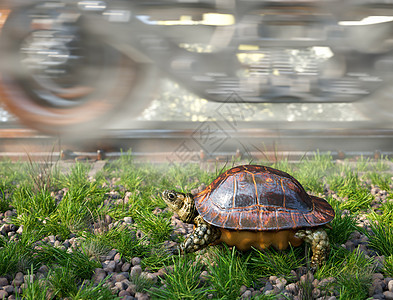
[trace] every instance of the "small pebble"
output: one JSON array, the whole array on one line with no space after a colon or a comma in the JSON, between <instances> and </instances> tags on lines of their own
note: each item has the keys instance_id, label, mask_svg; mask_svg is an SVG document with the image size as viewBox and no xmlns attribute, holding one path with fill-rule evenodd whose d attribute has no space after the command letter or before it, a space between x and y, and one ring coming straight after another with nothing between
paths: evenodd
<instances>
[{"instance_id":1,"label":"small pebble","mask_svg":"<svg viewBox=\"0 0 393 300\"><path fill-rule=\"evenodd\" d=\"M117 274L115 277L115 281L118 282L120 282L127 279L123 274Z\"/></svg>"},{"instance_id":2,"label":"small pebble","mask_svg":"<svg viewBox=\"0 0 393 300\"><path fill-rule=\"evenodd\" d=\"M247 287L244 285L243 284L240 288L239 293L242 294L247 290Z\"/></svg>"},{"instance_id":3,"label":"small pebble","mask_svg":"<svg viewBox=\"0 0 393 300\"><path fill-rule=\"evenodd\" d=\"M298 294L298 289L299 291L297 284L295 283L291 283L289 284L284 288L292 294L294 295Z\"/></svg>"},{"instance_id":4,"label":"small pebble","mask_svg":"<svg viewBox=\"0 0 393 300\"><path fill-rule=\"evenodd\" d=\"M242 292L241 299L251 299L252 295L252 292L250 290L246 290L246 292L245 290L243 294Z\"/></svg>"},{"instance_id":5,"label":"small pebble","mask_svg":"<svg viewBox=\"0 0 393 300\"><path fill-rule=\"evenodd\" d=\"M376 294L372 296L373 298L371 299L375 300L373 299L378 300L384 300L385 298L384 294L380 293L378 294Z\"/></svg>"},{"instance_id":6,"label":"small pebble","mask_svg":"<svg viewBox=\"0 0 393 300\"><path fill-rule=\"evenodd\" d=\"M131 268L131 264L128 262L126 262L122 265L121 270L123 272L129 272Z\"/></svg>"},{"instance_id":7,"label":"small pebble","mask_svg":"<svg viewBox=\"0 0 393 300\"><path fill-rule=\"evenodd\" d=\"M131 278L135 277L139 277L140 276L142 272L142 267L141 269L140 265L135 265L137 266L132 267L130 272L130 276Z\"/></svg>"},{"instance_id":8,"label":"small pebble","mask_svg":"<svg viewBox=\"0 0 393 300\"><path fill-rule=\"evenodd\" d=\"M109 251L106 257L106 260L113 260L116 254L117 254L117 250L115 249L113 249Z\"/></svg>"},{"instance_id":9,"label":"small pebble","mask_svg":"<svg viewBox=\"0 0 393 300\"><path fill-rule=\"evenodd\" d=\"M262 293L258 290L256 290L251 293L251 297L255 298L259 298L257 297Z\"/></svg>"},{"instance_id":10,"label":"small pebble","mask_svg":"<svg viewBox=\"0 0 393 300\"><path fill-rule=\"evenodd\" d=\"M135 294L135 298L137 298L139 300L148 300L150 299L149 295L145 293L138 292Z\"/></svg>"},{"instance_id":11,"label":"small pebble","mask_svg":"<svg viewBox=\"0 0 393 300\"><path fill-rule=\"evenodd\" d=\"M132 224L133 223L133 219L130 217L124 217L124 222L128 224Z\"/></svg>"},{"instance_id":12,"label":"small pebble","mask_svg":"<svg viewBox=\"0 0 393 300\"><path fill-rule=\"evenodd\" d=\"M36 278L34 274L32 275L24 275L24 282L27 282L32 283L35 279Z\"/></svg>"},{"instance_id":13,"label":"small pebble","mask_svg":"<svg viewBox=\"0 0 393 300\"><path fill-rule=\"evenodd\" d=\"M94 272L93 279L92 277L93 282L97 284L101 281L106 278L107 274L106 271L100 268L96 268Z\"/></svg>"},{"instance_id":14,"label":"small pebble","mask_svg":"<svg viewBox=\"0 0 393 300\"><path fill-rule=\"evenodd\" d=\"M128 286L123 282L115 282L115 285L116 287L119 291L126 290Z\"/></svg>"},{"instance_id":15,"label":"small pebble","mask_svg":"<svg viewBox=\"0 0 393 300\"><path fill-rule=\"evenodd\" d=\"M118 253L114 256L113 260L118 263L119 262L123 261L122 260L122 257L120 253Z\"/></svg>"},{"instance_id":16,"label":"small pebble","mask_svg":"<svg viewBox=\"0 0 393 300\"><path fill-rule=\"evenodd\" d=\"M393 280L390 280L388 283L388 290L391 292L393 292Z\"/></svg>"},{"instance_id":17,"label":"small pebble","mask_svg":"<svg viewBox=\"0 0 393 300\"><path fill-rule=\"evenodd\" d=\"M284 289L287 282L287 280L286 279L281 277L282 278L278 278L276 281L276 286L281 292Z\"/></svg>"},{"instance_id":18,"label":"small pebble","mask_svg":"<svg viewBox=\"0 0 393 300\"><path fill-rule=\"evenodd\" d=\"M269 278L269 282L270 281L273 283L275 283L277 279L277 276L270 276Z\"/></svg>"},{"instance_id":19,"label":"small pebble","mask_svg":"<svg viewBox=\"0 0 393 300\"><path fill-rule=\"evenodd\" d=\"M271 283L269 282L271 281L267 281L264 288L263 287L262 292L266 293L268 291L273 290L273 287Z\"/></svg>"},{"instance_id":20,"label":"small pebble","mask_svg":"<svg viewBox=\"0 0 393 300\"><path fill-rule=\"evenodd\" d=\"M3 287L3 291L4 290L8 293L10 293L8 294L14 293L14 287L11 285L7 285Z\"/></svg>"},{"instance_id":21,"label":"small pebble","mask_svg":"<svg viewBox=\"0 0 393 300\"><path fill-rule=\"evenodd\" d=\"M131 263L133 266L140 265L141 263L141 259L139 257L135 257L131 259Z\"/></svg>"},{"instance_id":22,"label":"small pebble","mask_svg":"<svg viewBox=\"0 0 393 300\"><path fill-rule=\"evenodd\" d=\"M131 283L130 283L126 290L127 291L129 292L131 296L134 296L136 293L136 288L137 288L135 284Z\"/></svg>"},{"instance_id":23,"label":"small pebble","mask_svg":"<svg viewBox=\"0 0 393 300\"><path fill-rule=\"evenodd\" d=\"M109 261L109 262L103 269L107 272L114 272L114 271L116 267L116 262L114 261Z\"/></svg>"},{"instance_id":24,"label":"small pebble","mask_svg":"<svg viewBox=\"0 0 393 300\"><path fill-rule=\"evenodd\" d=\"M383 296L384 295L386 300L393 300L393 292L388 291L384 291L386 292L383 292Z\"/></svg>"},{"instance_id":25,"label":"small pebble","mask_svg":"<svg viewBox=\"0 0 393 300\"><path fill-rule=\"evenodd\" d=\"M372 280L379 279L379 280L383 280L384 278L383 274L379 273L374 273L372 276Z\"/></svg>"},{"instance_id":26,"label":"small pebble","mask_svg":"<svg viewBox=\"0 0 393 300\"><path fill-rule=\"evenodd\" d=\"M4 290L0 290L0 299L4 299L10 295Z\"/></svg>"},{"instance_id":27,"label":"small pebble","mask_svg":"<svg viewBox=\"0 0 393 300\"><path fill-rule=\"evenodd\" d=\"M0 277L0 286L5 286L9 284L7 283L9 283L7 278L3 277Z\"/></svg>"},{"instance_id":28,"label":"small pebble","mask_svg":"<svg viewBox=\"0 0 393 300\"><path fill-rule=\"evenodd\" d=\"M314 277L311 271L310 271L306 274L301 276L300 278L300 282L304 284L304 283L308 282L312 283L314 281Z\"/></svg>"},{"instance_id":29,"label":"small pebble","mask_svg":"<svg viewBox=\"0 0 393 300\"><path fill-rule=\"evenodd\" d=\"M382 294L383 290L382 286L380 282L381 281L375 280L369 288L369 290L368 292L370 297L374 297L376 294Z\"/></svg>"},{"instance_id":30,"label":"small pebble","mask_svg":"<svg viewBox=\"0 0 393 300\"><path fill-rule=\"evenodd\" d=\"M314 299L315 299L321 296L321 292L318 288L314 288L312 291L313 300Z\"/></svg>"}]
</instances>

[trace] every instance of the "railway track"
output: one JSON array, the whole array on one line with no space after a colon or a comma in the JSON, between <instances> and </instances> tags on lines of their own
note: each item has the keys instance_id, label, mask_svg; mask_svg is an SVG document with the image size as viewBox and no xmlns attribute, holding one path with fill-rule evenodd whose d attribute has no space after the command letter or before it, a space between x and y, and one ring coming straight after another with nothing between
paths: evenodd
<instances>
[{"instance_id":1,"label":"railway track","mask_svg":"<svg viewBox=\"0 0 393 300\"><path fill-rule=\"evenodd\" d=\"M78 140L74 140L45 135L32 130L15 126L3 126L0 130L0 157L5 157L13 159L39 159L51 157L55 159L91 159L116 158L130 149L137 160L156 162L176 162L229 160L233 157L248 159L263 159L272 160L283 158L298 160L305 156L312 155L316 151L331 153L336 158L352 157L361 155L371 157L388 156L393 157L393 129L378 127L366 122L290 122L279 124L272 122L241 122L237 123L223 122L150 122L144 121L136 123L133 129L122 130L118 129L102 130L99 139L86 137Z\"/></svg>"}]
</instances>

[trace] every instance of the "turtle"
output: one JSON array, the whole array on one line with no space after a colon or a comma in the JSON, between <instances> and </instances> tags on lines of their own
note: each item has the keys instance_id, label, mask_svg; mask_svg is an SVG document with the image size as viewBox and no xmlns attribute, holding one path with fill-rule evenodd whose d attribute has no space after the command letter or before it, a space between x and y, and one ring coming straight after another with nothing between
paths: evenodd
<instances>
[{"instance_id":1,"label":"turtle","mask_svg":"<svg viewBox=\"0 0 393 300\"><path fill-rule=\"evenodd\" d=\"M317 196L309 195L298 181L287 173L270 167L259 165L241 165L232 168L221 174L209 185L205 189L194 195L190 193L183 193L172 190L166 190L162 192L162 198L173 212L177 213L182 222L194 224L194 231L174 250L181 254L193 252L200 250L211 244L225 243L229 246L234 246L243 252L253 247L261 250L272 246L280 250L286 249L289 245L296 247L305 242L311 244L312 253L311 264L313 268L322 265L326 258L329 247L329 239L324 227L334 218L335 212L331 205L325 200Z\"/></svg>"}]
</instances>

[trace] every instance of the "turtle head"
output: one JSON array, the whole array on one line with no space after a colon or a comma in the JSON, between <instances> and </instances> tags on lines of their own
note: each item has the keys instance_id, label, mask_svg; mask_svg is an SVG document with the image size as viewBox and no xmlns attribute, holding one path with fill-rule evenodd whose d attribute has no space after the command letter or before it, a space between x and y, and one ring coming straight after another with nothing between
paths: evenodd
<instances>
[{"instance_id":1,"label":"turtle head","mask_svg":"<svg viewBox=\"0 0 393 300\"><path fill-rule=\"evenodd\" d=\"M185 194L171 190L166 190L162 192L162 197L165 202L169 207L172 211L177 213L180 210L184 203L185 199Z\"/></svg>"},{"instance_id":2,"label":"turtle head","mask_svg":"<svg viewBox=\"0 0 393 300\"><path fill-rule=\"evenodd\" d=\"M166 190L162 192L162 197L165 202L172 211L178 214L179 217L183 222L192 223L197 213L195 206L194 201L191 194L186 194L174 191L175 190Z\"/></svg>"}]
</instances>

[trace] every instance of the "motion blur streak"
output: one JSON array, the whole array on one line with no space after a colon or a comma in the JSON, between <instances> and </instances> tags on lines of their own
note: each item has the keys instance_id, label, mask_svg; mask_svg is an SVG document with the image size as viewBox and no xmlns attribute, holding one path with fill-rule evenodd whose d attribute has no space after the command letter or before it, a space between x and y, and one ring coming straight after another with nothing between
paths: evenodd
<instances>
[{"instance_id":1,"label":"motion blur streak","mask_svg":"<svg viewBox=\"0 0 393 300\"><path fill-rule=\"evenodd\" d=\"M0 9L0 33L1 31L1 30L10 12L10 10L6 9Z\"/></svg>"},{"instance_id":2,"label":"motion blur streak","mask_svg":"<svg viewBox=\"0 0 393 300\"><path fill-rule=\"evenodd\" d=\"M196 99L237 105L237 115L244 114L245 107L256 107L260 104L281 104L284 109L276 110L276 115L292 109L309 121L313 104L326 107L316 118L337 114L342 104L349 104L363 115L365 119L384 127L393 129L393 0L340 1L336 0L315 1L196 0L134 1L121 0L105 1L74 0L62 1L36 1L18 0L19 5L3 10L1 15L2 33L0 37L0 64L4 89L2 100L13 113L29 126L47 133L73 136L76 132L89 135L99 132L98 128L127 126L126 121L130 124L148 107L153 99L163 107L165 91L158 90L160 78L167 77L193 94L179 96L177 89L169 97L173 104L178 97L180 104L171 105L180 114L196 121L189 108L198 106ZM273 105L262 107L273 115ZM255 120L249 113L243 121Z\"/></svg>"}]
</instances>

